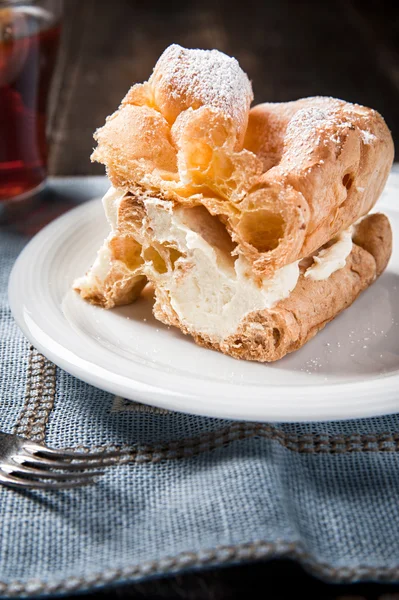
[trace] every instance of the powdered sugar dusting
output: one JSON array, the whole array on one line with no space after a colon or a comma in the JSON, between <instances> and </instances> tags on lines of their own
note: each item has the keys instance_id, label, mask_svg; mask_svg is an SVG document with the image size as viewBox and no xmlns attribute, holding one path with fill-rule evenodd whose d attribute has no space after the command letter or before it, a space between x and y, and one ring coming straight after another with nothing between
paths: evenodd
<instances>
[{"instance_id":1,"label":"powdered sugar dusting","mask_svg":"<svg viewBox=\"0 0 399 600\"><path fill-rule=\"evenodd\" d=\"M372 143L376 138L376 136L369 131L365 130L360 130L361 137L364 144L368 145Z\"/></svg>"},{"instance_id":2,"label":"powdered sugar dusting","mask_svg":"<svg viewBox=\"0 0 399 600\"><path fill-rule=\"evenodd\" d=\"M197 108L203 105L218 109L233 119L242 122L246 119L250 104L253 99L252 86L247 76L240 67L237 60L219 51L215 50L186 49L175 44L166 49L158 61L149 83L156 81L156 85L167 89L168 93L177 100L186 102L186 108Z\"/></svg>"},{"instance_id":3,"label":"powdered sugar dusting","mask_svg":"<svg viewBox=\"0 0 399 600\"><path fill-rule=\"evenodd\" d=\"M288 163L305 166L308 162L312 163L312 157L320 144L327 145L333 144L338 147L345 143L349 131L358 128L363 144L371 144L377 137L364 127L371 126L369 109L363 109L358 105L350 104L340 100L326 97L315 97L312 105L298 110L288 125L285 137L285 148L289 147L286 159ZM317 161L319 165L323 163Z\"/></svg>"}]
</instances>

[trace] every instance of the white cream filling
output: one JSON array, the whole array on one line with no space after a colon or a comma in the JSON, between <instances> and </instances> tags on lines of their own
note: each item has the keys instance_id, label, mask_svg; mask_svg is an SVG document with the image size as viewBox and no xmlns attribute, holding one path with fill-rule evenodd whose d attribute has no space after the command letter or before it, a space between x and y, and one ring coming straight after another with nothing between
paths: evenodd
<instances>
[{"instance_id":1,"label":"white cream filling","mask_svg":"<svg viewBox=\"0 0 399 600\"><path fill-rule=\"evenodd\" d=\"M113 231L116 229L118 220L118 212L119 204L126 194L126 190L122 188L115 188L111 186L102 199L102 201L106 217Z\"/></svg>"},{"instance_id":2,"label":"white cream filling","mask_svg":"<svg viewBox=\"0 0 399 600\"><path fill-rule=\"evenodd\" d=\"M244 256L232 257L230 248L221 241L217 231L210 227L211 215L204 220L200 213L192 214L192 210L183 207L172 210L173 203L156 199L146 199L145 204L149 222L157 242L175 247L185 256L177 260L172 271L161 274L156 271L151 261L146 261L142 272L163 288L169 294L171 305L187 329L222 339L235 332L242 319L251 312L270 308L288 296L295 287L299 277L299 260L278 270L271 279L264 280L260 286L248 275L251 267ZM335 271L344 267L352 248L352 227L340 234L335 243L315 256L313 265L307 269L304 276L318 281L326 279ZM111 254L106 242L98 252L96 259L89 273L76 282L75 287L90 289L98 287L105 280L111 265ZM103 199L104 209L111 228L111 237L117 226L119 204L125 194L125 190L111 187Z\"/></svg>"},{"instance_id":3,"label":"white cream filling","mask_svg":"<svg viewBox=\"0 0 399 600\"><path fill-rule=\"evenodd\" d=\"M235 332L239 324L246 314L271 307L280 300L287 297L296 285L299 275L298 261L278 270L273 277L264 281L260 287L247 274L251 266L241 254L235 261L228 251L210 244L198 233L192 230L187 224L190 209L180 208L172 212L172 203L152 200L144 201L155 238L160 242L174 245L187 257L176 260L174 272L162 274L154 273L151 264L147 264L151 279L155 278L160 285L168 291L172 307L188 329L222 339Z\"/></svg>"},{"instance_id":4,"label":"white cream filling","mask_svg":"<svg viewBox=\"0 0 399 600\"><path fill-rule=\"evenodd\" d=\"M315 256L313 265L308 268L305 273L305 277L318 281L327 279L331 274L345 266L347 257L349 256L352 250L353 243L352 241L353 227L350 227L338 236L334 244L327 248L322 250Z\"/></svg>"},{"instance_id":5,"label":"white cream filling","mask_svg":"<svg viewBox=\"0 0 399 600\"><path fill-rule=\"evenodd\" d=\"M74 284L74 288L82 291L86 290L88 292L100 288L107 276L111 267L112 259L111 253L107 245L103 245L98 251L94 262L90 270L83 276L75 280Z\"/></svg>"},{"instance_id":6,"label":"white cream filling","mask_svg":"<svg viewBox=\"0 0 399 600\"><path fill-rule=\"evenodd\" d=\"M74 283L74 287L84 291L88 291L100 288L107 276L111 267L112 261L112 257L111 252L107 244L107 240L111 237L117 226L118 216L118 208L121 201L126 194L126 190L120 189L115 189L112 185L102 199L102 201L106 217L111 228L111 232L98 251L94 262L91 268L84 276L77 279Z\"/></svg>"}]
</instances>

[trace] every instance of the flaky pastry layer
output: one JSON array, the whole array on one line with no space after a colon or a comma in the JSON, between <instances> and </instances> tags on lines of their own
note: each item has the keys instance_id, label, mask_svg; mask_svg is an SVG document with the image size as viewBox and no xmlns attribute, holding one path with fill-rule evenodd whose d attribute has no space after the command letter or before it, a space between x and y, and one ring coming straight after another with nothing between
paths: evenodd
<instances>
[{"instance_id":1,"label":"flaky pastry layer","mask_svg":"<svg viewBox=\"0 0 399 600\"><path fill-rule=\"evenodd\" d=\"M190 206L202 205L224 222L236 247L235 252L244 255L251 264L254 275L270 277L276 269L310 254L371 210L383 189L393 160L393 143L389 130L380 114L371 109L332 98L314 97L287 103L261 104L249 110L252 99L251 84L235 60L217 51L188 50L175 45L167 49L159 60L148 82L133 86L118 109L96 133L98 144L91 158L103 163L114 187L147 191L161 198Z\"/></svg>"}]
</instances>

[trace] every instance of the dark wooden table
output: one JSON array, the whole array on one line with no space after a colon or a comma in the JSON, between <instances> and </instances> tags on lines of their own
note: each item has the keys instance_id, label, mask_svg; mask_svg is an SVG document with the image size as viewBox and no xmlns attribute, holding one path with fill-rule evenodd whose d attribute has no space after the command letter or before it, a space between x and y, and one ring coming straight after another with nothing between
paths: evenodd
<instances>
[{"instance_id":1,"label":"dark wooden table","mask_svg":"<svg viewBox=\"0 0 399 600\"><path fill-rule=\"evenodd\" d=\"M203 0L199 2L174 0L66 0L63 40L54 91L50 123L50 170L52 175L82 175L103 173L103 166L91 164L89 158L93 144L92 133L117 106L132 83L147 79L158 57L165 47L174 42L190 47L217 48L236 57L252 79L256 102L290 100L311 95L330 95L371 106L383 113L399 149L399 2L379 0L320 0L316 1L284 0ZM289 561L274 561L269 563L243 566L170 578L89 595L99 600L109 598L210 599L267 597L276 600L304 595L308 599L345 599L379 598L399 600L399 587L370 584L347 586L333 586L315 580Z\"/></svg>"}]
</instances>

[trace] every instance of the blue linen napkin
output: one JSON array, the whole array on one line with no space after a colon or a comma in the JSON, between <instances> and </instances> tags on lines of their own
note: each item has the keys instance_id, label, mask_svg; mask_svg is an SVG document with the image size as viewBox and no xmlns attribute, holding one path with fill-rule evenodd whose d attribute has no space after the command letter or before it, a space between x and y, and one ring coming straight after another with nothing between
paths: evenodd
<instances>
[{"instance_id":1,"label":"blue linen napkin","mask_svg":"<svg viewBox=\"0 0 399 600\"><path fill-rule=\"evenodd\" d=\"M179 414L130 402L82 383L55 366L28 344L11 317L6 292L8 278L13 262L33 232L66 207L103 192L107 184L104 178L53 179L41 205L24 221L0 227L0 429L42 441L54 447L90 448L122 446L126 452L115 467L109 468L96 486L60 492L19 492L0 486L0 597L18 597L62 594L188 570L284 556L293 558L318 577L340 583L364 580L399 582L399 416L331 423L277 424L253 424Z\"/></svg>"}]
</instances>

